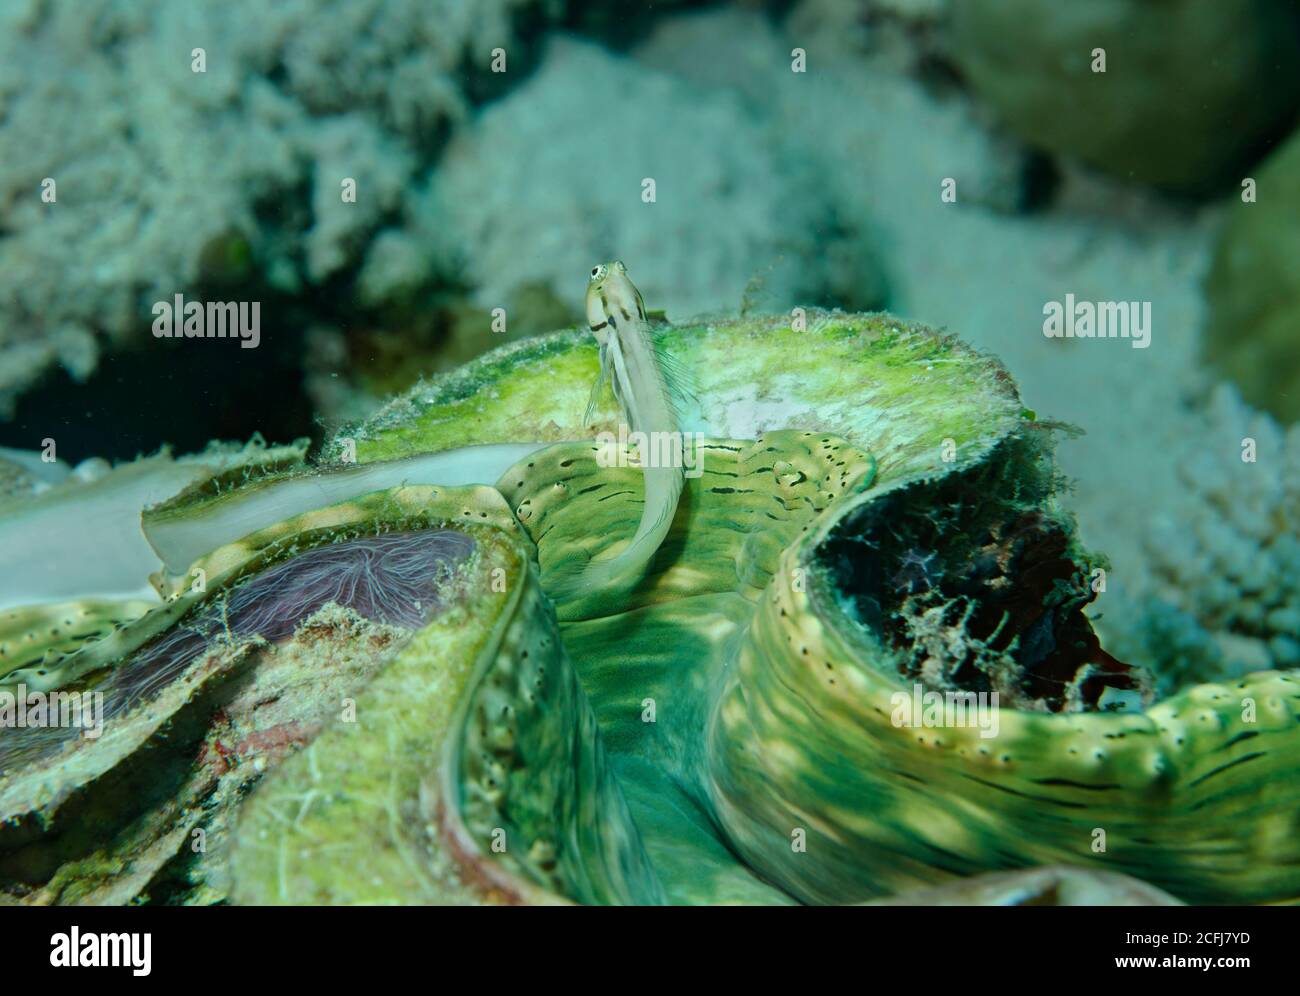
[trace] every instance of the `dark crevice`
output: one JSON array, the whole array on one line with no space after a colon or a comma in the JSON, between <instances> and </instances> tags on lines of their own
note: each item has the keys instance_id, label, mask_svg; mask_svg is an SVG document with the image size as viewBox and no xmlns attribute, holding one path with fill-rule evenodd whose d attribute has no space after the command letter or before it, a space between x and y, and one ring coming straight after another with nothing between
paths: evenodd
<instances>
[{"instance_id":1,"label":"dark crevice","mask_svg":"<svg viewBox=\"0 0 1300 996\"><path fill-rule=\"evenodd\" d=\"M846 520L822 548L820 560L847 612L888 647L901 674L940 691L998 692L1002 705L1045 712L1139 708L1150 700L1146 674L1109 655L1101 646L1084 611L1093 600L1100 563L1077 546L1070 521L1055 511L1053 495L1062 483L1053 473L1044 442L1034 434L1003 443L981 466L886 494Z\"/></svg>"},{"instance_id":2,"label":"dark crevice","mask_svg":"<svg viewBox=\"0 0 1300 996\"><path fill-rule=\"evenodd\" d=\"M256 431L276 442L317 434L310 401L304 390L301 327L283 320L263 302L261 318L261 342L257 349L243 349L238 339L149 339L138 347L105 355L93 375L80 384L60 369L20 399L13 420L0 422L0 445L38 451L44 438L55 439L57 457L73 465L91 456L126 461L170 443L177 453L200 451L213 439L247 441Z\"/></svg>"}]
</instances>

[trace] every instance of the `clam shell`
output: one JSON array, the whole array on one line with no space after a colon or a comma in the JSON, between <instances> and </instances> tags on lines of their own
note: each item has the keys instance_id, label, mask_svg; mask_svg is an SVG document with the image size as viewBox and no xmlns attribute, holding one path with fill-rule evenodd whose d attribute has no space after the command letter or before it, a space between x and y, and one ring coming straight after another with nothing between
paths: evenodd
<instances>
[{"instance_id":1,"label":"clam shell","mask_svg":"<svg viewBox=\"0 0 1300 996\"><path fill-rule=\"evenodd\" d=\"M248 798L225 799L211 854L156 859L160 877L186 861L190 902L221 895L247 902L789 903L866 901L1002 870L1061 864L1140 877L1188 902L1279 902L1300 892L1295 720L1300 684L1292 672L1262 672L1230 685L1196 686L1151 706L1140 674L1104 656L1086 623L1089 571L1103 563L1079 547L1051 462L1051 431L1023 408L1005 370L946 335L887 317L813 312L661 329L664 346L693 377L696 402L683 416L698 459L670 534L645 578L630 591L593 591L553 604L547 584L576 563L617 553L641 513L641 471L609 459L615 443L590 441L593 431L616 429L611 401L592 430L579 425L598 360L590 336L567 332L507 346L395 400L371 420L340 432L327 449L328 463L235 487L218 507L201 494L164 510L188 545L220 537L184 571L171 564L158 580L171 601L78 652L80 681L116 671L187 618L318 546L399 530L449 530L474 544L432 617L393 636L349 688L350 720L304 698L294 707L314 725L237 783ZM0 837L0 862L42 845L32 819L56 820L127 759L148 769L144 744L184 716L214 702L224 674L272 675L279 648L249 645L232 654L202 655L128 723L114 754L82 747L0 777L0 799L29 836ZM983 706L979 722L898 722L900 701L964 688L1004 692L1008 704ZM293 652L327 671L365 654L365 626L323 637L300 624ZM223 774L144 836L155 851L201 823ZM305 487L347 475L378 488L303 510ZM410 467L485 476L480 487L400 480ZM293 509L284 519L243 518L242 508ZM207 591L189 594L180 582L199 566ZM249 536L229 537L229 522L258 522ZM1127 712L1096 711L1111 693ZM1005 617L995 628L980 616L990 605ZM467 458L468 447L491 447L492 459ZM97 888L131 892L110 874Z\"/></svg>"}]
</instances>

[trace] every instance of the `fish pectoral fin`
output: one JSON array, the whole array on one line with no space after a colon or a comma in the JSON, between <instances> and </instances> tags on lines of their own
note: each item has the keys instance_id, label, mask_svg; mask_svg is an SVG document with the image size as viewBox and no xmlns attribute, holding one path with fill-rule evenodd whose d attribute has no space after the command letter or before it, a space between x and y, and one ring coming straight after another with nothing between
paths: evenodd
<instances>
[{"instance_id":1,"label":"fish pectoral fin","mask_svg":"<svg viewBox=\"0 0 1300 996\"><path fill-rule=\"evenodd\" d=\"M600 348L601 358L598 376L592 388L582 421L583 427L591 425L595 410L601 397L607 377L607 367L608 363L606 346L602 344Z\"/></svg>"},{"instance_id":2,"label":"fish pectoral fin","mask_svg":"<svg viewBox=\"0 0 1300 996\"><path fill-rule=\"evenodd\" d=\"M668 351L660 338L656 337L652 340L655 359L662 374L668 395L676 414L680 415L683 410L688 410L698 403L696 381L693 371L682 361Z\"/></svg>"}]
</instances>

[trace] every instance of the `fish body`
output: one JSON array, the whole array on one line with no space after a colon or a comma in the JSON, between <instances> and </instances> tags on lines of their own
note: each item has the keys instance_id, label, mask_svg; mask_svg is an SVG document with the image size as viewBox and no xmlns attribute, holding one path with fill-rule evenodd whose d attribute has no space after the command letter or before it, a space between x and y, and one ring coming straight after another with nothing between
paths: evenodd
<instances>
[{"instance_id":1,"label":"fish body","mask_svg":"<svg viewBox=\"0 0 1300 996\"><path fill-rule=\"evenodd\" d=\"M657 433L681 434L673 389L648 324L643 299L620 260L593 267L586 294L586 309L589 325L600 346L600 374L587 409L588 422L605 381L609 381L624 420L631 432L644 433L649 440ZM576 573L559 579L553 592L561 599L609 588L625 588L641 577L670 529L682 491L684 474L683 466L652 466L643 452L642 468L645 482L645 504L639 525L629 545L612 559L591 561ZM663 451L660 447L648 446L648 452Z\"/></svg>"}]
</instances>

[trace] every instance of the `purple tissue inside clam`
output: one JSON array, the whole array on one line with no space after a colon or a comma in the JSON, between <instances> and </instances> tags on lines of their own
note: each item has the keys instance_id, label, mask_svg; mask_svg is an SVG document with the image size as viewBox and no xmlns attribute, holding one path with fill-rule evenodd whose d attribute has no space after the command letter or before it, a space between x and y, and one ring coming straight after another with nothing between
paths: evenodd
<instances>
[{"instance_id":1,"label":"purple tissue inside clam","mask_svg":"<svg viewBox=\"0 0 1300 996\"><path fill-rule=\"evenodd\" d=\"M327 604L334 603L373 621L413 629L421 627L443 608L446 585L456 567L468 558L476 545L468 535L450 530L424 530L365 537L311 549L258 574L216 599L123 662L96 688L103 693L103 722L123 714L134 704L155 695L214 643L240 643L258 636L274 644L288 639L302 622ZM67 740L81 736L78 728L0 729L0 771L49 753Z\"/></svg>"},{"instance_id":2,"label":"purple tissue inside clam","mask_svg":"<svg viewBox=\"0 0 1300 996\"><path fill-rule=\"evenodd\" d=\"M331 601L372 621L418 629L441 608L440 590L454 570L473 551L474 541L463 533L447 530L394 533L342 542L312 549L260 573L230 593L224 604L218 602L135 656L105 683L103 690L128 704L161 688L205 645L229 632L236 642L259 636L273 644L289 638L300 623Z\"/></svg>"}]
</instances>

